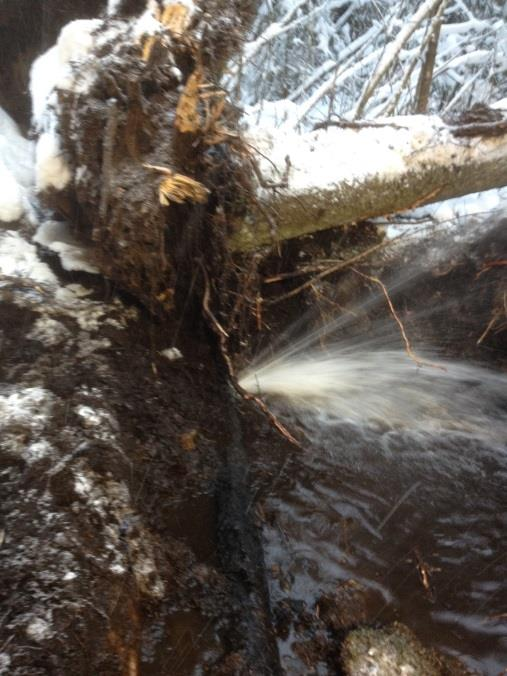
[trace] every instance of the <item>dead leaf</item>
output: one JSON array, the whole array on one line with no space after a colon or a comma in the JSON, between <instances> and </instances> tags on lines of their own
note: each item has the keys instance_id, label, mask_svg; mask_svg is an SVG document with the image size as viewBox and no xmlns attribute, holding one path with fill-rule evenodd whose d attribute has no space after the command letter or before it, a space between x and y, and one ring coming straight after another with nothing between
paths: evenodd
<instances>
[{"instance_id":1,"label":"dead leaf","mask_svg":"<svg viewBox=\"0 0 507 676\"><path fill-rule=\"evenodd\" d=\"M179 440L181 446L184 450L189 452L195 450L198 433L197 430L194 429L190 431L181 435Z\"/></svg>"}]
</instances>

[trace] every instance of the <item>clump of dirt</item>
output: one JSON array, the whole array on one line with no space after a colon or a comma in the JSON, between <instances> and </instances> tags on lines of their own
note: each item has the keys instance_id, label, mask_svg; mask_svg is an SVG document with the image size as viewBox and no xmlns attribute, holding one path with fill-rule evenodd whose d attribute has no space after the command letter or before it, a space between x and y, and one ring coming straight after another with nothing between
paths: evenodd
<instances>
[{"instance_id":1,"label":"clump of dirt","mask_svg":"<svg viewBox=\"0 0 507 676\"><path fill-rule=\"evenodd\" d=\"M76 172L73 198L66 206L62 196L53 195L53 204L61 211L74 207L74 221L81 232L94 241L101 268L105 274L135 295L149 307L172 307L174 291L174 274L166 244L167 211L159 203L158 186L161 176L156 171L145 168L145 164L174 168L177 163L173 147L174 142L173 121L182 75L176 64L177 56L167 48L158 59L148 62L141 57L142 45L134 40L127 21L119 23L96 51L94 84L84 93L60 92L59 132L64 140L64 148Z\"/></svg>"},{"instance_id":2,"label":"clump of dirt","mask_svg":"<svg viewBox=\"0 0 507 676\"><path fill-rule=\"evenodd\" d=\"M418 676L466 676L469 672L460 665L456 665L452 659L442 658L432 651L426 650L408 628L400 623L395 623L382 629L364 628L358 629L350 633L345 640L341 649L341 658L346 676L402 676L409 673Z\"/></svg>"}]
</instances>

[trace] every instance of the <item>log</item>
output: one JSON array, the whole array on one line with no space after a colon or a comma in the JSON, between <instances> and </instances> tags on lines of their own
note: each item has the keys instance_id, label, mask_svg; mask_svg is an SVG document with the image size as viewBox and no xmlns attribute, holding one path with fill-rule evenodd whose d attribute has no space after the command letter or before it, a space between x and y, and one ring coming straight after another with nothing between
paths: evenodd
<instances>
[{"instance_id":1,"label":"log","mask_svg":"<svg viewBox=\"0 0 507 676\"><path fill-rule=\"evenodd\" d=\"M467 123L467 118L463 116L457 124L448 123L438 116L403 116L372 122L339 122L300 136L295 131L267 130L254 130L248 139L263 179L257 183L258 205L255 214L239 222L229 241L232 250L245 251L337 226L355 223L372 217L387 216L423 205L480 191L505 186L507 182L507 119L498 111L491 110L491 119L481 123Z\"/></svg>"}]
</instances>

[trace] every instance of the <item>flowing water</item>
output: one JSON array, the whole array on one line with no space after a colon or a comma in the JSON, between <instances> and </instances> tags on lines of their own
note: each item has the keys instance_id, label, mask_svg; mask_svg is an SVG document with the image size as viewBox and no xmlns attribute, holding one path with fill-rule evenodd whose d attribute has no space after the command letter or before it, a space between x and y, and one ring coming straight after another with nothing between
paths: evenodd
<instances>
[{"instance_id":1,"label":"flowing water","mask_svg":"<svg viewBox=\"0 0 507 676\"><path fill-rule=\"evenodd\" d=\"M366 337L347 334L351 320L343 317L309 335L286 341L289 345L261 357L240 376L240 385L263 398L289 429L302 434L304 450L293 453L267 499L266 511L277 516L265 526L267 564L281 569L283 582L271 582L273 604L285 598L298 599L311 609L322 592L333 590L338 581L353 578L369 588L369 618L384 622L400 618L425 642L461 658L481 674L499 674L507 667L507 501L505 488L507 476L507 376L472 364L441 358L437 350L423 350L417 343L418 364L405 351L394 321L378 320ZM294 635L279 644L286 673L303 674L306 670L291 646ZM381 296L367 302L368 310L382 302Z\"/></svg>"}]
</instances>

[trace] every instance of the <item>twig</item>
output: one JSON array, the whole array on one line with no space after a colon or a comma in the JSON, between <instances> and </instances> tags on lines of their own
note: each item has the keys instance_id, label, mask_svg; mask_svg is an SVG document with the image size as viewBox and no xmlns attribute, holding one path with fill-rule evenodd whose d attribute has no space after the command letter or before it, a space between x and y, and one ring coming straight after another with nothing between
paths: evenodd
<instances>
[{"instance_id":1,"label":"twig","mask_svg":"<svg viewBox=\"0 0 507 676\"><path fill-rule=\"evenodd\" d=\"M382 521L377 528L377 531L380 532L391 518L398 509L409 496L417 489L421 482L417 482L411 486L401 497L395 504L386 516Z\"/></svg>"},{"instance_id":2,"label":"twig","mask_svg":"<svg viewBox=\"0 0 507 676\"><path fill-rule=\"evenodd\" d=\"M485 329L475 344L479 345L483 342L497 322L503 312L499 307L493 314L490 320Z\"/></svg>"},{"instance_id":3,"label":"twig","mask_svg":"<svg viewBox=\"0 0 507 676\"><path fill-rule=\"evenodd\" d=\"M440 569L435 569L426 563L423 559L417 546L414 549L414 554L416 559L417 565L416 565L422 585L426 592L430 600L434 600L434 592L431 583L430 575L433 570L438 570Z\"/></svg>"},{"instance_id":4,"label":"twig","mask_svg":"<svg viewBox=\"0 0 507 676\"><path fill-rule=\"evenodd\" d=\"M367 257L376 251L386 246L386 242L381 242L349 259L341 261L337 264L326 269L314 277L298 287L284 294L273 299L269 299L262 301L267 305L273 305L299 294L299 293L315 284L315 282L320 280Z\"/></svg>"},{"instance_id":5,"label":"twig","mask_svg":"<svg viewBox=\"0 0 507 676\"><path fill-rule=\"evenodd\" d=\"M414 14L406 23L395 39L386 48L384 54L375 71L365 87L358 103L354 116L356 118L361 116L374 91L389 71L402 49L419 26L434 9L440 4L441 0L427 0L422 3Z\"/></svg>"},{"instance_id":6,"label":"twig","mask_svg":"<svg viewBox=\"0 0 507 676\"><path fill-rule=\"evenodd\" d=\"M475 123L471 124L465 124L449 128L454 137L472 137L476 136L491 137L501 136L507 133L507 120L503 120L499 121Z\"/></svg>"},{"instance_id":7,"label":"twig","mask_svg":"<svg viewBox=\"0 0 507 676\"><path fill-rule=\"evenodd\" d=\"M448 0L443 0L440 5L433 10L433 15L430 22L428 41L425 58L420 73L416 93L416 101L414 109L414 113L426 114L428 105L433 76L440 33L443 17L443 12L447 4Z\"/></svg>"},{"instance_id":8,"label":"twig","mask_svg":"<svg viewBox=\"0 0 507 676\"><path fill-rule=\"evenodd\" d=\"M496 267L506 266L507 264L507 260L494 260L487 263L485 263L481 270L478 272L475 279L478 279L483 273L487 272L493 268Z\"/></svg>"},{"instance_id":9,"label":"twig","mask_svg":"<svg viewBox=\"0 0 507 676\"><path fill-rule=\"evenodd\" d=\"M409 127L405 125L401 125L391 122L360 121L351 121L343 119L337 120L328 120L314 125L313 130L325 129L331 126L336 126L341 128L352 129L375 128L383 128L387 127L397 129L409 129Z\"/></svg>"},{"instance_id":10,"label":"twig","mask_svg":"<svg viewBox=\"0 0 507 676\"><path fill-rule=\"evenodd\" d=\"M377 284L381 289L384 295L392 315L399 327L405 346L405 350L408 356L415 362L417 366L421 367L425 365L441 370L446 371L446 368L438 364L421 359L414 354L403 324L396 311L390 297L387 289L384 283L379 278L368 275L352 267L353 272L364 278Z\"/></svg>"}]
</instances>

